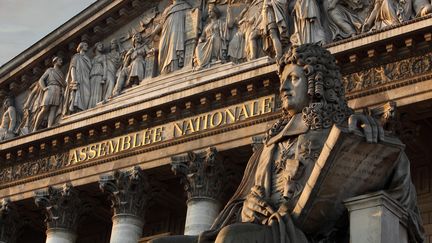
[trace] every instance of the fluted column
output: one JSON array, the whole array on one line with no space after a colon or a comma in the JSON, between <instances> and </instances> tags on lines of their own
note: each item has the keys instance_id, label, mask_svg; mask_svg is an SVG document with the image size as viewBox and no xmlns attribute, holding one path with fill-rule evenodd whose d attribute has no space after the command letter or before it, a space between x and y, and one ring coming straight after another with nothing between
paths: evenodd
<instances>
[{"instance_id":1,"label":"fluted column","mask_svg":"<svg viewBox=\"0 0 432 243\"><path fill-rule=\"evenodd\" d=\"M76 232L78 224L78 220L82 210L81 200L79 200L78 191L69 183L63 185L61 188L49 187L45 190L37 191L35 195L35 202L38 207L45 209L45 213L46 217L45 221L47 229L46 234L47 234L46 243L75 243L77 236Z\"/></svg>"},{"instance_id":2,"label":"fluted column","mask_svg":"<svg viewBox=\"0 0 432 243\"><path fill-rule=\"evenodd\" d=\"M23 225L23 221L19 214L17 209L15 205L8 199L3 199L0 203L0 243L15 243L17 239L18 235L17 234Z\"/></svg>"},{"instance_id":3,"label":"fluted column","mask_svg":"<svg viewBox=\"0 0 432 243\"><path fill-rule=\"evenodd\" d=\"M197 235L204 231L209 229L221 209L220 198L225 187L224 178L224 170L221 158L216 149L212 147L203 152L190 152L185 156L177 156L172 158L172 169L174 173L181 175L181 181L184 185L188 197L187 206L187 211L184 235Z\"/></svg>"},{"instance_id":4,"label":"fluted column","mask_svg":"<svg viewBox=\"0 0 432 243\"><path fill-rule=\"evenodd\" d=\"M112 204L114 215L112 219L113 223L111 235L110 243L137 243L141 236L144 224L144 216L150 194L150 188L147 177L139 166L137 166L132 169L125 171L116 171L111 174L101 176L100 181L100 187L103 192L109 193Z\"/></svg>"}]
</instances>

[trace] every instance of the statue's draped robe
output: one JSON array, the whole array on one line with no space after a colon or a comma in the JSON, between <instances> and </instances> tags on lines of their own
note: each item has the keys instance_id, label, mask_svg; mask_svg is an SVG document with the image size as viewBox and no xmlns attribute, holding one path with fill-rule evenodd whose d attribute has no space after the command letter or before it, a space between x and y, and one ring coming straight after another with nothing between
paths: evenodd
<instances>
[{"instance_id":1,"label":"statue's draped robe","mask_svg":"<svg viewBox=\"0 0 432 243\"><path fill-rule=\"evenodd\" d=\"M288 0L268 0L267 4L267 12L263 14L263 19L261 28L266 38L264 44L264 49L266 52L269 47L271 42L268 32L271 28L275 28L278 30L279 36L281 40L289 40L288 25L287 15L288 7Z\"/></svg>"},{"instance_id":2,"label":"statue's draped robe","mask_svg":"<svg viewBox=\"0 0 432 243\"><path fill-rule=\"evenodd\" d=\"M223 50L227 50L227 43L228 37L226 25L225 21L221 20L222 19L218 19L214 22L210 22L204 29L203 35L204 41L198 44L195 51L195 61L198 67L207 67L211 63L212 59L222 60L223 56Z\"/></svg>"},{"instance_id":3,"label":"statue's draped robe","mask_svg":"<svg viewBox=\"0 0 432 243\"><path fill-rule=\"evenodd\" d=\"M331 40L336 40L348 38L360 32L363 24L363 20L352 10L340 3L338 3L334 8L324 12L327 15L328 25L332 35ZM324 6L324 9L328 9L330 2L335 0L327 0L323 2Z\"/></svg>"},{"instance_id":4,"label":"statue's draped robe","mask_svg":"<svg viewBox=\"0 0 432 243\"><path fill-rule=\"evenodd\" d=\"M178 69L178 52L185 52L185 40L186 42L185 33L186 25L185 21L186 17L186 13L191 7L187 2L180 1L173 4L166 8L163 14L163 20L162 32L160 37L159 50L159 67L162 74L168 73L174 71Z\"/></svg>"},{"instance_id":5,"label":"statue's draped robe","mask_svg":"<svg viewBox=\"0 0 432 243\"><path fill-rule=\"evenodd\" d=\"M325 44L325 35L321 24L320 15L320 10L316 0L298 0L295 5L294 9L295 13L294 18L294 22L295 32L291 38L294 43L300 45L298 44L315 43L320 43Z\"/></svg>"},{"instance_id":6,"label":"statue's draped robe","mask_svg":"<svg viewBox=\"0 0 432 243\"><path fill-rule=\"evenodd\" d=\"M66 79L68 85L66 90L65 105L64 103L63 114L69 114L80 110L84 110L88 109L91 94L90 85L90 79L91 61L89 57L84 54L76 53L72 58ZM70 85L72 81L72 77L71 73L73 66L75 69L76 77L75 81L79 84L77 90L71 89Z\"/></svg>"},{"instance_id":7,"label":"statue's draped robe","mask_svg":"<svg viewBox=\"0 0 432 243\"><path fill-rule=\"evenodd\" d=\"M273 215L268 221L267 225L254 225L244 234L245 238L239 238L235 232L245 228L240 225L249 223L242 223L241 214L244 200L250 192L252 187L257 184L263 186L267 197L271 190L270 185L270 164L273 160L272 155L275 149L275 145L287 139L297 137L295 157L304 167L304 176L296 181L298 183L304 186L310 174L310 172L328 136L329 129L315 130L308 130L305 126L293 121L301 119L301 115L297 115L291 120L281 132L272 138L262 147L256 150L248 162L243 178L236 192L216 219L210 230L203 233L199 236L199 242L210 242L214 241L220 232L224 234L233 234L229 237L225 237L223 242L226 243L234 242L238 243L251 241L251 237L260 239L264 242L298 243L307 242L305 236L292 220L289 213L285 214ZM415 190L411 180L409 166L409 161L404 154L397 163L395 169L392 175L388 180L386 191L394 198L399 201L404 208L408 211L409 217L410 238L422 243L423 231L421 220L418 209ZM295 197L291 199L290 204L295 204L300 193L294 193Z\"/></svg>"},{"instance_id":8,"label":"statue's draped robe","mask_svg":"<svg viewBox=\"0 0 432 243\"><path fill-rule=\"evenodd\" d=\"M9 106L3 114L2 119L0 126L0 141L7 139L9 139L15 137L15 129L18 123L17 120L17 114L16 110L14 106Z\"/></svg>"}]
</instances>

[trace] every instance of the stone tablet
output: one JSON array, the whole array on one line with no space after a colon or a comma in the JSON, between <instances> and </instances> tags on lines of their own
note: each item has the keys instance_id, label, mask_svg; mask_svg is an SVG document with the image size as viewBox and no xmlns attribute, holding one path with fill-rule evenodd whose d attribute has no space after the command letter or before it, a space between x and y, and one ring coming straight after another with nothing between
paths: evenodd
<instances>
[{"instance_id":1,"label":"stone tablet","mask_svg":"<svg viewBox=\"0 0 432 243\"><path fill-rule=\"evenodd\" d=\"M345 209L343 202L347 198L377 191L383 189L404 147L400 140L392 137L385 137L385 139L377 144L367 143L365 137L359 134L349 133L347 128L343 128L338 126L333 126L329 136L306 184L292 213L293 217L300 228L306 233L317 234L329 232L344 213Z\"/></svg>"}]
</instances>

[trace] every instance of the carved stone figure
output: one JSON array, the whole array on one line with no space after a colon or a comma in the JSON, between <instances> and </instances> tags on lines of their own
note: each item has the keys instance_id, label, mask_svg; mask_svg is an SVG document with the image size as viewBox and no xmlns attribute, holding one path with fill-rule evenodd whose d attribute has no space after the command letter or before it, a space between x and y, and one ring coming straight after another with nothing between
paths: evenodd
<instances>
[{"instance_id":1,"label":"carved stone figure","mask_svg":"<svg viewBox=\"0 0 432 243\"><path fill-rule=\"evenodd\" d=\"M30 92L26 99L25 99L23 107L23 111L24 115L21 123L19 127L19 131L20 135L25 135L33 131L35 124L36 118L41 108L40 104L43 96L43 91L40 86L39 82L35 82L29 88Z\"/></svg>"},{"instance_id":2,"label":"carved stone figure","mask_svg":"<svg viewBox=\"0 0 432 243\"><path fill-rule=\"evenodd\" d=\"M328 25L332 35L331 40L334 41L351 37L361 32L363 22L356 12L350 9L348 5L342 0L326 0L323 2L325 11L328 21Z\"/></svg>"},{"instance_id":3,"label":"carved stone figure","mask_svg":"<svg viewBox=\"0 0 432 243\"><path fill-rule=\"evenodd\" d=\"M111 49L109 53L107 55L107 73L106 82L104 86L103 96L103 100L106 101L112 96L114 88L116 83L116 79L118 75L120 72L119 67L120 69L123 53L120 44L117 39L113 39L111 42Z\"/></svg>"},{"instance_id":4,"label":"carved stone figure","mask_svg":"<svg viewBox=\"0 0 432 243\"><path fill-rule=\"evenodd\" d=\"M291 37L291 42L296 45L304 44L309 43L316 43L325 44L325 36L321 22L321 15L320 10L318 4L315 0L297 0L294 7L294 26L295 30L293 35Z\"/></svg>"},{"instance_id":5,"label":"carved stone figure","mask_svg":"<svg viewBox=\"0 0 432 243\"><path fill-rule=\"evenodd\" d=\"M402 1L388 0L377 0L374 2L374 6L371 12L367 18L363 27L363 31L374 30L383 28L387 26L398 24L418 16L424 16L428 14L432 13L432 6L429 1L423 0L406 0Z\"/></svg>"},{"instance_id":6,"label":"carved stone figure","mask_svg":"<svg viewBox=\"0 0 432 243\"><path fill-rule=\"evenodd\" d=\"M16 131L15 131L18 125L16 108L14 106L13 99L9 97L4 100L3 107L3 113L1 122L0 127L0 141L12 138L16 136Z\"/></svg>"},{"instance_id":7,"label":"carved stone figure","mask_svg":"<svg viewBox=\"0 0 432 243\"><path fill-rule=\"evenodd\" d=\"M333 57L328 51L315 44L305 44L291 49L280 62L280 95L282 103L282 117L267 131L265 143L257 148L247 164L242 181L236 192L216 219L209 231L204 232L199 236L178 236L156 239L152 243L169 242L215 242L219 243L266 242L346 242L346 229L336 228L327 235L306 235L290 216L308 179L333 125L348 125L351 131L361 131L369 142L376 142L384 135L376 120L361 114L354 114L346 104L340 73ZM412 242L422 242L422 223L416 203L416 196L409 172L409 161L403 153L396 163L395 170L388 179L385 190L407 210ZM320 222L326 225L331 222Z\"/></svg>"},{"instance_id":8,"label":"carved stone figure","mask_svg":"<svg viewBox=\"0 0 432 243\"><path fill-rule=\"evenodd\" d=\"M63 115L66 115L81 111L88 109L91 95L90 82L91 60L86 54L88 50L88 44L85 42L81 42L77 48L77 52L72 58L66 78L67 85L65 97L65 102L63 108Z\"/></svg>"},{"instance_id":9,"label":"carved stone figure","mask_svg":"<svg viewBox=\"0 0 432 243\"><path fill-rule=\"evenodd\" d=\"M192 8L189 4L183 0L173 0L172 4L165 9L162 15L163 23L155 27L154 33L160 33L159 52L158 61L160 73L165 74L178 70L184 66L185 52L185 39L186 25L185 21L186 17L186 12Z\"/></svg>"},{"instance_id":10,"label":"carved stone figure","mask_svg":"<svg viewBox=\"0 0 432 243\"><path fill-rule=\"evenodd\" d=\"M226 23L220 17L221 14L218 8L214 4L210 4L208 8L208 15L210 20L208 24L204 27L203 33L199 39L199 42L196 48L194 61L197 69L209 67L211 63L218 61L225 61L227 57L227 32Z\"/></svg>"},{"instance_id":11,"label":"carved stone figure","mask_svg":"<svg viewBox=\"0 0 432 243\"><path fill-rule=\"evenodd\" d=\"M63 64L63 60L58 57L54 57L52 62L53 62L54 67L48 68L39 80L38 83L43 93L41 101L39 105L40 109L37 114L34 125L33 132L37 130L41 124L43 120L47 119L47 128L52 127L57 119L61 113L61 108L63 104L64 92L66 85L63 74L60 68Z\"/></svg>"},{"instance_id":12,"label":"carved stone figure","mask_svg":"<svg viewBox=\"0 0 432 243\"><path fill-rule=\"evenodd\" d=\"M140 33L135 33L132 38L132 43L133 47L127 52L124 58L123 62L113 93L114 96L119 94L125 88L135 85L139 84L141 80L145 78L145 65L146 67L145 59L146 55L153 50L144 43L142 37Z\"/></svg>"},{"instance_id":13,"label":"carved stone figure","mask_svg":"<svg viewBox=\"0 0 432 243\"><path fill-rule=\"evenodd\" d=\"M92 61L92 65L90 73L90 88L91 94L88 108L96 107L94 106L103 100L103 90L105 85L106 85L108 73L107 56L103 53L104 47L103 43L99 42L95 44L95 55Z\"/></svg>"},{"instance_id":14,"label":"carved stone figure","mask_svg":"<svg viewBox=\"0 0 432 243\"><path fill-rule=\"evenodd\" d=\"M263 19L261 29L263 33L264 37L264 51L268 50L271 42L275 54L275 58L278 62L283 54L281 39L283 38L288 39L288 26L287 17L286 13L288 8L288 0L264 0L263 5L263 11L262 9Z\"/></svg>"}]
</instances>

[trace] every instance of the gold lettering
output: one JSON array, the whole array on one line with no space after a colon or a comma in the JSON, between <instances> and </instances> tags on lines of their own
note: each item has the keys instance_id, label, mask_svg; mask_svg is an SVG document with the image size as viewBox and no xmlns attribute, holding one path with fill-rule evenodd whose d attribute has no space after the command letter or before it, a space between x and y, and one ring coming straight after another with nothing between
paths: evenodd
<instances>
[{"instance_id":1,"label":"gold lettering","mask_svg":"<svg viewBox=\"0 0 432 243\"><path fill-rule=\"evenodd\" d=\"M234 112L229 108L227 109L225 109L225 124L234 123L236 119L235 118L235 110L234 108ZM230 120L228 122L228 118L229 116Z\"/></svg>"},{"instance_id":2,"label":"gold lettering","mask_svg":"<svg viewBox=\"0 0 432 243\"><path fill-rule=\"evenodd\" d=\"M261 114L265 114L271 112L272 112L273 104L273 97L269 97L265 98L262 102L262 105Z\"/></svg>"},{"instance_id":3,"label":"gold lettering","mask_svg":"<svg viewBox=\"0 0 432 243\"><path fill-rule=\"evenodd\" d=\"M180 136L184 135L183 133L183 129L176 123L174 123L174 127L173 134L174 132L173 136L176 137L178 137L180 134ZM178 136L177 132L180 133ZM183 123L184 125L184 122Z\"/></svg>"},{"instance_id":4,"label":"gold lettering","mask_svg":"<svg viewBox=\"0 0 432 243\"><path fill-rule=\"evenodd\" d=\"M192 120L193 119L189 119L188 121L183 124L186 124L183 131L183 135L190 134L195 132L194 127Z\"/></svg>"},{"instance_id":5,"label":"gold lettering","mask_svg":"<svg viewBox=\"0 0 432 243\"><path fill-rule=\"evenodd\" d=\"M216 112L212 114L211 115L210 120L210 124L211 128L216 127L221 125L223 121L223 114L219 111L217 112ZM217 119L216 120L217 122L215 123L215 118L217 114L219 118Z\"/></svg>"},{"instance_id":6,"label":"gold lettering","mask_svg":"<svg viewBox=\"0 0 432 243\"><path fill-rule=\"evenodd\" d=\"M153 142L157 142L162 141L162 132L164 129L164 127L157 127L155 130L153 140Z\"/></svg>"},{"instance_id":7,"label":"gold lettering","mask_svg":"<svg viewBox=\"0 0 432 243\"><path fill-rule=\"evenodd\" d=\"M98 157L107 155L106 154L108 145L106 142L102 142L104 143L101 143L99 147L98 146L97 157Z\"/></svg>"},{"instance_id":8,"label":"gold lettering","mask_svg":"<svg viewBox=\"0 0 432 243\"><path fill-rule=\"evenodd\" d=\"M137 143L138 139L138 133L134 133L132 143L132 148L131 146L132 149L138 146L136 145L140 143Z\"/></svg>"},{"instance_id":9,"label":"gold lettering","mask_svg":"<svg viewBox=\"0 0 432 243\"><path fill-rule=\"evenodd\" d=\"M241 109L237 118L237 121L242 120L241 118L244 117L244 119L250 118L249 117L249 113L246 105L244 103L241 108L239 109Z\"/></svg>"},{"instance_id":10,"label":"gold lettering","mask_svg":"<svg viewBox=\"0 0 432 243\"><path fill-rule=\"evenodd\" d=\"M80 149L79 154L79 161L81 162L86 160L87 158L87 147L84 147Z\"/></svg>"},{"instance_id":11,"label":"gold lettering","mask_svg":"<svg viewBox=\"0 0 432 243\"><path fill-rule=\"evenodd\" d=\"M122 151L130 149L131 145L131 137L129 136L124 136L122 140L121 139L122 143L120 152L121 151Z\"/></svg>"},{"instance_id":12,"label":"gold lettering","mask_svg":"<svg viewBox=\"0 0 432 243\"><path fill-rule=\"evenodd\" d=\"M251 105L251 112L250 116L253 117L259 115L259 113L256 113L258 102L256 99L255 101L254 101L250 103Z\"/></svg>"},{"instance_id":13,"label":"gold lettering","mask_svg":"<svg viewBox=\"0 0 432 243\"><path fill-rule=\"evenodd\" d=\"M113 140L109 140L108 143L108 149L107 154L117 153L119 150L120 141L118 140L120 140L118 137L116 144L115 142L115 147L114 144L115 141Z\"/></svg>"},{"instance_id":14,"label":"gold lettering","mask_svg":"<svg viewBox=\"0 0 432 243\"><path fill-rule=\"evenodd\" d=\"M92 146L91 144L88 155L88 159L92 159L96 157L96 146L98 145L94 144Z\"/></svg>"},{"instance_id":15,"label":"gold lettering","mask_svg":"<svg viewBox=\"0 0 432 243\"><path fill-rule=\"evenodd\" d=\"M195 131L197 131L197 132L201 130L201 117L196 117L195 120Z\"/></svg>"},{"instance_id":16,"label":"gold lettering","mask_svg":"<svg viewBox=\"0 0 432 243\"><path fill-rule=\"evenodd\" d=\"M75 150L71 153L70 160L69 159L70 163L70 164L74 164L78 162L79 161L78 158L78 152L79 151Z\"/></svg>"},{"instance_id":17,"label":"gold lettering","mask_svg":"<svg viewBox=\"0 0 432 243\"><path fill-rule=\"evenodd\" d=\"M152 143L152 138L153 130L150 130L146 129L144 133L144 144L147 145Z\"/></svg>"}]
</instances>

